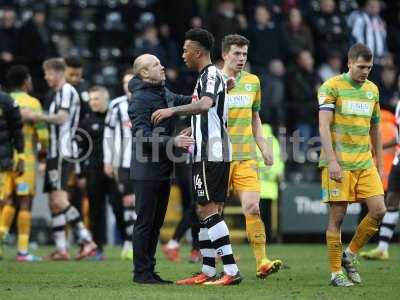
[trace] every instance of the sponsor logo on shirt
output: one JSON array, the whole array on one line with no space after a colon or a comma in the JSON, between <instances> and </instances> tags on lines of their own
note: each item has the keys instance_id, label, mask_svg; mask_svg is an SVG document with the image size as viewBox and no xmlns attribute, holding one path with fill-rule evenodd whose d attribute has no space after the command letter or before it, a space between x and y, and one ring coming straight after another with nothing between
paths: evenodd
<instances>
[{"instance_id":1,"label":"sponsor logo on shirt","mask_svg":"<svg viewBox=\"0 0 400 300\"><path fill-rule=\"evenodd\" d=\"M228 95L228 103L229 107L250 107L252 103L251 98L249 95Z\"/></svg>"},{"instance_id":2,"label":"sponsor logo on shirt","mask_svg":"<svg viewBox=\"0 0 400 300\"><path fill-rule=\"evenodd\" d=\"M343 100L342 113L345 114L349 115L370 116L372 115L373 105L373 103L353 100Z\"/></svg>"}]
</instances>

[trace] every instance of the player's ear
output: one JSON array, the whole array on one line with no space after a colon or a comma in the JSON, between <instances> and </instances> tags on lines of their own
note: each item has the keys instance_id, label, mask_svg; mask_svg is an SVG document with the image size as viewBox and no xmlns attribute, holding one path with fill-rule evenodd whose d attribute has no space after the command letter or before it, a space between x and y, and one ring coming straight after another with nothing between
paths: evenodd
<instances>
[{"instance_id":1,"label":"player's ear","mask_svg":"<svg viewBox=\"0 0 400 300\"><path fill-rule=\"evenodd\" d=\"M224 61L226 60L227 52L223 51L222 50L222 55L221 55Z\"/></svg>"},{"instance_id":2,"label":"player's ear","mask_svg":"<svg viewBox=\"0 0 400 300\"><path fill-rule=\"evenodd\" d=\"M352 60L350 59L348 59L348 63L347 64L349 70L352 64Z\"/></svg>"},{"instance_id":3,"label":"player's ear","mask_svg":"<svg viewBox=\"0 0 400 300\"><path fill-rule=\"evenodd\" d=\"M148 78L149 74L149 72L147 68L142 68L139 73L141 78Z\"/></svg>"}]
</instances>

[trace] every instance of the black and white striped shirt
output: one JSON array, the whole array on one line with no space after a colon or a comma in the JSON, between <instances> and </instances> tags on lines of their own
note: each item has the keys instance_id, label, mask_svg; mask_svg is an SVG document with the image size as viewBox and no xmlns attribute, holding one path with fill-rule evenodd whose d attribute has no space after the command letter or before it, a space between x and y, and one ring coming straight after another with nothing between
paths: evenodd
<instances>
[{"instance_id":1,"label":"black and white striped shirt","mask_svg":"<svg viewBox=\"0 0 400 300\"><path fill-rule=\"evenodd\" d=\"M348 21L351 32L355 42L359 42L364 44L368 46L371 50L375 58L380 58L386 53L387 49L387 35L385 23L380 16L369 16L366 12L362 11L354 11L349 17Z\"/></svg>"},{"instance_id":2,"label":"black and white striped shirt","mask_svg":"<svg viewBox=\"0 0 400 300\"><path fill-rule=\"evenodd\" d=\"M111 101L105 122L105 126L103 142L104 160L104 164L110 164L116 168L130 168L131 164L132 148L132 136L130 123L130 119L128 115L128 96L124 95L117 98Z\"/></svg>"},{"instance_id":3,"label":"black and white striped shirt","mask_svg":"<svg viewBox=\"0 0 400 300\"><path fill-rule=\"evenodd\" d=\"M66 122L62 124L49 124L50 134L50 139L48 155L49 158L63 157L66 158L78 158L78 149L76 141L74 139L78 126L80 111L80 102L78 93L72 85L66 82L55 94L52 99L49 109L49 114L57 114L61 109L67 112L69 116Z\"/></svg>"},{"instance_id":4,"label":"black and white striped shirt","mask_svg":"<svg viewBox=\"0 0 400 300\"><path fill-rule=\"evenodd\" d=\"M198 101L204 96L210 97L213 101L213 105L207 112L192 116L191 123L193 135L195 142L192 155L194 162L209 161L219 162L224 161L226 162L231 161L231 144L227 130L227 120L228 106L226 100L226 88L223 76L216 66L210 64L203 69L200 73L196 84L192 98L192 102Z\"/></svg>"}]
</instances>

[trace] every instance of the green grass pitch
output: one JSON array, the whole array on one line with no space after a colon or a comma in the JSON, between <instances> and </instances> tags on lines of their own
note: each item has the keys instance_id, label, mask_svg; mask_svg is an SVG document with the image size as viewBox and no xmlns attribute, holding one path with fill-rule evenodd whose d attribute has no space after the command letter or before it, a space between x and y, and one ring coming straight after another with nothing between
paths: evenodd
<instances>
[{"instance_id":1,"label":"green grass pitch","mask_svg":"<svg viewBox=\"0 0 400 300\"><path fill-rule=\"evenodd\" d=\"M14 249L6 248L6 258L0 262L0 299L110 299L114 300L131 299L158 299L162 300L197 299L211 299L215 300L230 299L250 300L257 299L375 299L383 300L400 298L400 248L396 245L392 246L390 260L382 262L360 260L359 268L364 282L360 285L352 288L335 288L328 286L329 273L325 249L324 245L272 245L269 249L270 256L274 258L280 257L288 267L262 281L255 278L255 269L253 256L249 245L234 245L235 254L241 256L238 264L244 279L241 285L226 287L188 286L151 286L137 285L132 282L131 263L119 260L119 248L106 248L106 260L101 262L87 261L20 263L14 261ZM159 249L158 254L158 270L163 278L177 280L199 270L199 264L190 264L183 260L180 264L166 261ZM52 249L42 248L35 253L44 255ZM189 248L185 247L181 252L182 256L187 256Z\"/></svg>"}]
</instances>

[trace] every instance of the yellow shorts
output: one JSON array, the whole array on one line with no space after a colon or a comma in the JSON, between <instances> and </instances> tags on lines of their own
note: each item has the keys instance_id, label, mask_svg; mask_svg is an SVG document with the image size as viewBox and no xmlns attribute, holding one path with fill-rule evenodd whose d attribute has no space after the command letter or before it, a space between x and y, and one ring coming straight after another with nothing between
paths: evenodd
<instances>
[{"instance_id":1,"label":"yellow shorts","mask_svg":"<svg viewBox=\"0 0 400 300\"><path fill-rule=\"evenodd\" d=\"M349 171L342 171L342 178L341 182L337 182L329 178L328 169L323 167L321 176L322 194L322 198L323 202L354 202L374 196L384 195L383 184L375 166L368 169Z\"/></svg>"},{"instance_id":2,"label":"yellow shorts","mask_svg":"<svg viewBox=\"0 0 400 300\"><path fill-rule=\"evenodd\" d=\"M229 186L231 190L238 191L249 191L260 192L260 183L258 162L255 160L246 160L244 161L232 161L230 165Z\"/></svg>"},{"instance_id":3,"label":"yellow shorts","mask_svg":"<svg viewBox=\"0 0 400 300\"><path fill-rule=\"evenodd\" d=\"M17 176L17 174L13 171L6 172L4 183L4 187L0 190L2 190L1 194L2 198L7 198L11 196L15 193L18 196L34 196L36 189L36 160L27 158L29 159L25 159L24 166L24 172L22 176Z\"/></svg>"},{"instance_id":4,"label":"yellow shorts","mask_svg":"<svg viewBox=\"0 0 400 300\"><path fill-rule=\"evenodd\" d=\"M0 172L0 201L5 200L11 196L12 194L12 185L13 179L12 180L13 175L13 172L11 171L7 171L3 172Z\"/></svg>"}]
</instances>

